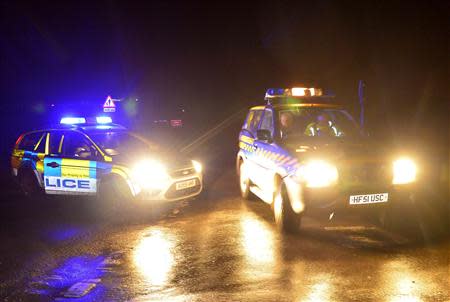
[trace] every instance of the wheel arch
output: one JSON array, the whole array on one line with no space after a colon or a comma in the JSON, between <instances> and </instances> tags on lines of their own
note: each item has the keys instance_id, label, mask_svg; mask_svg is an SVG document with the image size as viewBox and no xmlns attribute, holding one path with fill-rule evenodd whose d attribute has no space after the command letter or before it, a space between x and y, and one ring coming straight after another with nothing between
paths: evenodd
<instances>
[{"instance_id":1,"label":"wheel arch","mask_svg":"<svg viewBox=\"0 0 450 302\"><path fill-rule=\"evenodd\" d=\"M236 175L240 176L240 166L244 161L244 155L240 152L239 151L236 157L236 167L235 165L236 171Z\"/></svg>"},{"instance_id":2,"label":"wheel arch","mask_svg":"<svg viewBox=\"0 0 450 302\"><path fill-rule=\"evenodd\" d=\"M99 178L97 193L99 193L101 189L102 185L104 185L106 181L107 182L114 181L118 181L122 182L127 185L128 188L134 197L136 194L136 190L133 186L128 176L123 170L119 169L113 169L110 173L103 175L100 180Z\"/></svg>"},{"instance_id":3,"label":"wheel arch","mask_svg":"<svg viewBox=\"0 0 450 302\"><path fill-rule=\"evenodd\" d=\"M33 168L31 163L28 161L21 163L17 171L17 179L20 183L21 179L21 177L26 174L24 173L31 173L33 176L34 174L35 179L41 188L44 188L43 178L42 180L41 176L37 170Z\"/></svg>"}]
</instances>

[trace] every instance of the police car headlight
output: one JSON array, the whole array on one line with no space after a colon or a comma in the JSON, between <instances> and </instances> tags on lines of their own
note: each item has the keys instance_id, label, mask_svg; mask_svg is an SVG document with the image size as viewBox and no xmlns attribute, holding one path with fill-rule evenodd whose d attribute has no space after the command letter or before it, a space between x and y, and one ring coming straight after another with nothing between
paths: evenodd
<instances>
[{"instance_id":1,"label":"police car headlight","mask_svg":"<svg viewBox=\"0 0 450 302\"><path fill-rule=\"evenodd\" d=\"M192 163L194 168L197 173L201 173L202 171L202 166L198 161L192 160Z\"/></svg>"},{"instance_id":2,"label":"police car headlight","mask_svg":"<svg viewBox=\"0 0 450 302\"><path fill-rule=\"evenodd\" d=\"M316 188L327 187L332 185L336 183L338 179L338 173L337 168L333 165L322 160L313 160L308 162L297 170L296 176L301 182L305 182L307 187Z\"/></svg>"},{"instance_id":3,"label":"police car headlight","mask_svg":"<svg viewBox=\"0 0 450 302\"><path fill-rule=\"evenodd\" d=\"M141 187L146 188L153 188L160 189L164 187L168 180L169 176L165 167L163 164L155 160L144 160L135 165L132 171L132 177L134 181L138 183Z\"/></svg>"},{"instance_id":4,"label":"police car headlight","mask_svg":"<svg viewBox=\"0 0 450 302\"><path fill-rule=\"evenodd\" d=\"M406 184L414 182L416 180L417 168L417 167L413 160L412 160L408 158L402 158L395 160L393 163L393 184Z\"/></svg>"}]
</instances>

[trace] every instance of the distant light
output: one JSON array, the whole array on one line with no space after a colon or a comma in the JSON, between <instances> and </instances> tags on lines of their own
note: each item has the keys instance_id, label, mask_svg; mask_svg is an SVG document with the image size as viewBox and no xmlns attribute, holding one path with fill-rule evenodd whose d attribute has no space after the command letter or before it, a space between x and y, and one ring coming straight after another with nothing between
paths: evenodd
<instances>
[{"instance_id":1,"label":"distant light","mask_svg":"<svg viewBox=\"0 0 450 302\"><path fill-rule=\"evenodd\" d=\"M99 124L105 124L112 123L112 121L111 117L105 116L98 116L100 117L96 117L96 122Z\"/></svg>"},{"instance_id":2,"label":"distant light","mask_svg":"<svg viewBox=\"0 0 450 302\"><path fill-rule=\"evenodd\" d=\"M60 120L61 125L62 124L82 124L86 123L86 119L81 117L65 117Z\"/></svg>"},{"instance_id":3,"label":"distant light","mask_svg":"<svg viewBox=\"0 0 450 302\"><path fill-rule=\"evenodd\" d=\"M173 127L182 127L183 125L183 123L181 119L177 119L179 120L170 120L170 125Z\"/></svg>"}]
</instances>

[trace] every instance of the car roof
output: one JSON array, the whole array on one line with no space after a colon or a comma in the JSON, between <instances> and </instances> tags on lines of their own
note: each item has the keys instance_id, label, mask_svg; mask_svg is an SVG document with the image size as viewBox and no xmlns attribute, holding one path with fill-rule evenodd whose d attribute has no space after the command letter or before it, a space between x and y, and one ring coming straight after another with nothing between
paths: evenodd
<instances>
[{"instance_id":1,"label":"car roof","mask_svg":"<svg viewBox=\"0 0 450 302\"><path fill-rule=\"evenodd\" d=\"M282 109L297 108L301 107L314 108L331 108L335 109L338 108L342 108L342 106L336 104L332 104L312 103L296 103L294 104L289 104L261 105L252 107L250 110L261 110L267 108Z\"/></svg>"},{"instance_id":2,"label":"car roof","mask_svg":"<svg viewBox=\"0 0 450 302\"><path fill-rule=\"evenodd\" d=\"M127 128L118 124L110 123L112 124L95 124L69 125L59 124L51 127L36 129L29 131L23 133L22 135L25 135L37 132L53 131L66 130L73 130L82 132L88 134L95 132L97 133L100 132L123 131L127 131Z\"/></svg>"}]
</instances>

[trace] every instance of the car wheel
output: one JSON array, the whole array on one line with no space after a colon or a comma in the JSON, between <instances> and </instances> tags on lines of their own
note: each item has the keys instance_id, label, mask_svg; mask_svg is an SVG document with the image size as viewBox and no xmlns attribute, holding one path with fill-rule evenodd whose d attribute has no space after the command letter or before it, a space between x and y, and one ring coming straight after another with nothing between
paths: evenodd
<instances>
[{"instance_id":1,"label":"car wheel","mask_svg":"<svg viewBox=\"0 0 450 302\"><path fill-rule=\"evenodd\" d=\"M26 169L28 170L23 170L19 175L19 183L22 194L26 197L30 197L37 196L42 194L42 190L33 171Z\"/></svg>"},{"instance_id":2,"label":"car wheel","mask_svg":"<svg viewBox=\"0 0 450 302\"><path fill-rule=\"evenodd\" d=\"M272 205L276 225L279 230L283 232L290 233L295 233L299 231L301 222L301 214L296 214L293 210L288 196L286 186L280 179L280 183L274 195L274 199Z\"/></svg>"},{"instance_id":3,"label":"car wheel","mask_svg":"<svg viewBox=\"0 0 450 302\"><path fill-rule=\"evenodd\" d=\"M253 195L250 190L251 182L248 176L247 167L246 169L246 164L242 161L239 166L239 183L240 191L241 195L244 199L249 200L253 199Z\"/></svg>"}]
</instances>

